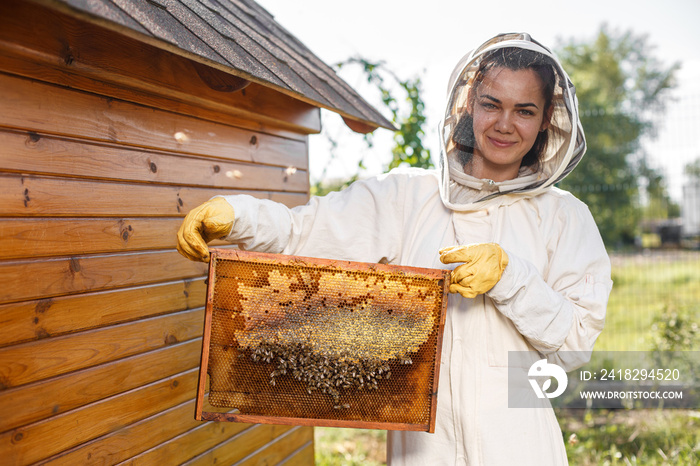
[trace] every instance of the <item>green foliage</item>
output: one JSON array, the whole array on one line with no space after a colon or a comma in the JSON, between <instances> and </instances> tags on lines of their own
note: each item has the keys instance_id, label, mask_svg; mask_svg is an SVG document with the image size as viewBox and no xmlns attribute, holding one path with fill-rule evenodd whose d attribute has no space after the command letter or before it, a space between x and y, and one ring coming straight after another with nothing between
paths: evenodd
<instances>
[{"instance_id":1,"label":"green foliage","mask_svg":"<svg viewBox=\"0 0 700 466\"><path fill-rule=\"evenodd\" d=\"M700 327L697 322L697 316L700 309L700 304L697 300L693 304L685 306L669 306L654 319L648 336L653 353L652 357L657 367L678 369L682 375L682 380L688 385L683 395L697 399L700 388L698 384L700 377L700 369L695 351L700 345ZM663 399L660 404L663 406Z\"/></svg>"},{"instance_id":2,"label":"green foliage","mask_svg":"<svg viewBox=\"0 0 700 466\"><path fill-rule=\"evenodd\" d=\"M685 165L684 170L685 174L697 181L700 181L700 158L696 159L696 160Z\"/></svg>"},{"instance_id":3,"label":"green foliage","mask_svg":"<svg viewBox=\"0 0 700 466\"><path fill-rule=\"evenodd\" d=\"M433 166L430 156L430 150L423 145L423 138L425 134L423 127L426 121L424 102L421 97L422 85L420 77L402 80L382 62L372 62L360 57L354 57L337 64L338 68L350 65L360 65L369 84L375 85L381 96L383 104L391 113L393 122L398 128L394 135L395 146L392 150L393 158L386 169L391 169L403 164L423 168L429 168ZM405 97L402 101L398 100L394 93L392 84L397 85Z\"/></svg>"},{"instance_id":4,"label":"green foliage","mask_svg":"<svg viewBox=\"0 0 700 466\"><path fill-rule=\"evenodd\" d=\"M665 410L651 410L636 409L611 411L603 410L590 411L582 410L560 410L557 414L566 444L567 455L571 466L615 465L684 465L697 464L700 459L700 419L691 411L669 409Z\"/></svg>"},{"instance_id":5,"label":"green foliage","mask_svg":"<svg viewBox=\"0 0 700 466\"><path fill-rule=\"evenodd\" d=\"M638 173L641 179L645 183L646 201L642 208L642 218L647 219L667 219L680 217L680 206L672 200L668 192L665 179L660 172L649 167L644 159L639 162Z\"/></svg>"},{"instance_id":6,"label":"green foliage","mask_svg":"<svg viewBox=\"0 0 700 466\"><path fill-rule=\"evenodd\" d=\"M668 197L659 174L647 165L640 145L642 136L652 133L654 129L652 115L663 111L668 98L667 92L674 86L674 77L679 64L666 67L654 56L645 36L638 36L629 31L622 33L613 32L602 26L595 39L588 43L570 42L562 47L558 54L577 89L581 118L588 145L587 154L579 165L560 185L564 189L569 190L586 203L592 212L607 245L631 244L638 233L638 225L642 213L640 203L640 182L654 190L653 194Z\"/></svg>"},{"instance_id":7,"label":"green foliage","mask_svg":"<svg viewBox=\"0 0 700 466\"><path fill-rule=\"evenodd\" d=\"M378 466L386 464L386 431L380 430L375 430L340 428L331 428L315 427L315 465L320 466Z\"/></svg>"},{"instance_id":8,"label":"green foliage","mask_svg":"<svg viewBox=\"0 0 700 466\"><path fill-rule=\"evenodd\" d=\"M596 343L595 350L616 351L645 351L654 349L650 335L650 330L655 321L661 318L669 310L697 312L700 301L700 253L693 251L686 251L679 255L661 253L626 255L612 255L613 267L612 277L614 284L608 304L605 327Z\"/></svg>"},{"instance_id":9,"label":"green foliage","mask_svg":"<svg viewBox=\"0 0 700 466\"><path fill-rule=\"evenodd\" d=\"M325 181L321 179L315 183L310 187L310 196L323 196L331 192L337 191L341 191L349 186L355 181L359 178L359 174L355 174L349 178L340 180L335 180Z\"/></svg>"},{"instance_id":10,"label":"green foliage","mask_svg":"<svg viewBox=\"0 0 700 466\"><path fill-rule=\"evenodd\" d=\"M353 57L335 65L339 69L350 66L359 66L367 82L378 91L383 106L389 110L392 121L396 128L393 138L392 159L384 169L387 171L402 165L426 168L434 167L431 159L430 150L424 146L423 141L425 134L424 127L426 123L425 104L422 98L422 83L420 77L401 79L391 70L387 68L384 62L372 62L360 57ZM323 196L329 192L343 189L359 178L361 171L365 169L362 159L358 163L358 171L347 179L328 183L324 180L325 168L318 182L311 186L311 195ZM329 137L331 148L331 161L336 157L335 153L338 147L338 143ZM363 138L368 148L373 146L373 134L366 134ZM397 97L397 93L403 97Z\"/></svg>"},{"instance_id":11,"label":"green foliage","mask_svg":"<svg viewBox=\"0 0 700 466\"><path fill-rule=\"evenodd\" d=\"M680 351L690 351L700 347L700 326L697 321L698 310L700 312L700 303L696 302L694 307L690 306L682 307L668 307L659 315L652 322L650 337L652 350L657 351L673 352Z\"/></svg>"}]
</instances>

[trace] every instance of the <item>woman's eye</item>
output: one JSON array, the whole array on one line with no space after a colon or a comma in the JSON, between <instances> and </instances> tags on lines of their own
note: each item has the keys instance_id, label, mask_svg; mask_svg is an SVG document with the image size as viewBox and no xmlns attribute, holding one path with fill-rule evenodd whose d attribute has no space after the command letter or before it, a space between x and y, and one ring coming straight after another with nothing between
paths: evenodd
<instances>
[{"instance_id":1,"label":"woman's eye","mask_svg":"<svg viewBox=\"0 0 700 466\"><path fill-rule=\"evenodd\" d=\"M490 102L482 102L481 105L483 108L488 109L495 109L496 107L497 106Z\"/></svg>"},{"instance_id":2,"label":"woman's eye","mask_svg":"<svg viewBox=\"0 0 700 466\"><path fill-rule=\"evenodd\" d=\"M523 109L524 110L520 110L520 114L524 116L532 116L535 114L532 111Z\"/></svg>"}]
</instances>

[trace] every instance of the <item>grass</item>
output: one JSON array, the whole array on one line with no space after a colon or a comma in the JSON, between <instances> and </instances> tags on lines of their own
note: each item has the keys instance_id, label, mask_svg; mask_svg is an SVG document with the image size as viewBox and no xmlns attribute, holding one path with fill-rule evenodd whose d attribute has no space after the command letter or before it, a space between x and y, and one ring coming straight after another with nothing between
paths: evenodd
<instances>
[{"instance_id":1,"label":"grass","mask_svg":"<svg viewBox=\"0 0 700 466\"><path fill-rule=\"evenodd\" d=\"M700 464L700 411L675 409L655 410L558 410L557 414L564 437L570 464L574 466L605 465L683 465ZM691 317L691 322L700 322L700 251L664 251L648 254L612 255L614 285L609 304L605 329L596 343L596 350L615 351L645 351L655 347L654 323L661 317L677 311ZM362 465L373 466L386 464L385 444L387 432L355 429L316 428L316 466Z\"/></svg>"},{"instance_id":2,"label":"grass","mask_svg":"<svg viewBox=\"0 0 700 466\"><path fill-rule=\"evenodd\" d=\"M613 287L608 306L605 329L596 343L596 350L621 351L641 351L650 349L651 342L649 333L655 318L669 310L681 309L697 316L700 312L700 253L693 251L672 251L647 254L625 255L613 255Z\"/></svg>"},{"instance_id":3,"label":"grass","mask_svg":"<svg viewBox=\"0 0 700 466\"><path fill-rule=\"evenodd\" d=\"M335 428L328 428L316 427L315 432L315 462L317 466L377 466L386 464L386 431L378 430Z\"/></svg>"},{"instance_id":4,"label":"grass","mask_svg":"<svg viewBox=\"0 0 700 466\"><path fill-rule=\"evenodd\" d=\"M589 411L579 410L559 411L557 414L566 442L567 455L572 466L615 465L700 465L700 411L668 410L600 410Z\"/></svg>"}]
</instances>

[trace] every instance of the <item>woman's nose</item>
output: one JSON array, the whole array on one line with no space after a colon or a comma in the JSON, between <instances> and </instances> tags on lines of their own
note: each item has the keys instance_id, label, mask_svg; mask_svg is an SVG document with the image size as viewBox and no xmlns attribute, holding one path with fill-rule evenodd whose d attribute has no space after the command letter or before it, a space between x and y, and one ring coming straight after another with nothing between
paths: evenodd
<instances>
[{"instance_id":1,"label":"woman's nose","mask_svg":"<svg viewBox=\"0 0 700 466\"><path fill-rule=\"evenodd\" d=\"M498 117L495 124L495 130L502 133L508 133L512 132L513 128L512 120L512 116L510 112L503 111L499 113Z\"/></svg>"}]
</instances>

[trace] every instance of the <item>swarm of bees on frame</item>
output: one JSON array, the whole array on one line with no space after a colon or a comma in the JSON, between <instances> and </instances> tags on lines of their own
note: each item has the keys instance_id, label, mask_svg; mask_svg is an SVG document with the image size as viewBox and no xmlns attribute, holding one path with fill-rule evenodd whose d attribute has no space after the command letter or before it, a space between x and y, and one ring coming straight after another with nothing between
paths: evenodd
<instances>
[{"instance_id":1,"label":"swarm of bees on frame","mask_svg":"<svg viewBox=\"0 0 700 466\"><path fill-rule=\"evenodd\" d=\"M441 288L428 279L410 277L404 274L386 274L337 269L317 269L305 264L297 266L255 265L237 264L217 279L217 287L236 290L227 297L220 294L216 305L228 316L239 357L259 365L265 381L278 392L291 387L294 393L306 391L315 402L317 394L336 409L351 408L346 402L357 391L371 392L380 389L392 375L399 377L404 366L414 364L412 359L434 332L437 315L434 311L442 296Z\"/></svg>"},{"instance_id":2,"label":"swarm of bees on frame","mask_svg":"<svg viewBox=\"0 0 700 466\"><path fill-rule=\"evenodd\" d=\"M378 390L379 380L391 378L391 369L388 361L373 360L369 359L355 360L346 356L336 357L312 351L311 346L300 343L294 345L263 342L248 351L252 361L260 363L274 364L275 368L270 374L270 384L275 387L277 378L284 376L290 377L306 385L309 395L316 391L331 396L335 402L334 409L350 408L349 404L339 404L341 390ZM399 363L407 365L413 364L411 359L408 355L397 358Z\"/></svg>"}]
</instances>

